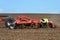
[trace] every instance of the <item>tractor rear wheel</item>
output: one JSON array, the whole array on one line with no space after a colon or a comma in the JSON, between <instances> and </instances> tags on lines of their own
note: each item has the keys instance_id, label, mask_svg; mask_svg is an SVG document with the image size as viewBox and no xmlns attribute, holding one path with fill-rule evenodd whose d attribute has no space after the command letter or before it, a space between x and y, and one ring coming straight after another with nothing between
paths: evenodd
<instances>
[{"instance_id":1,"label":"tractor rear wheel","mask_svg":"<svg viewBox=\"0 0 60 40\"><path fill-rule=\"evenodd\" d=\"M7 18L5 22L5 26L9 28L10 29L14 29L16 25L16 23L14 19L15 18L8 17L10 18Z\"/></svg>"}]
</instances>

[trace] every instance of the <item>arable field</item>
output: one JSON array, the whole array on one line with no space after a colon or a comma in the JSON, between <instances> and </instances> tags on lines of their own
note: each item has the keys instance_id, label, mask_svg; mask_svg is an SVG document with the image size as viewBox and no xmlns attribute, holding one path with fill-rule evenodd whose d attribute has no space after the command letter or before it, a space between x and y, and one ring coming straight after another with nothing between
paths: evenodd
<instances>
[{"instance_id":1,"label":"arable field","mask_svg":"<svg viewBox=\"0 0 60 40\"><path fill-rule=\"evenodd\" d=\"M0 40L60 40L60 14L7 14L5 15L16 17L19 15L26 15L30 17L31 18L37 19L41 19L47 17L47 18L55 23L57 28L46 28L32 29L15 29L11 30L5 27L4 22L0 22ZM4 16L4 14L0 14L1 17L1 15Z\"/></svg>"}]
</instances>

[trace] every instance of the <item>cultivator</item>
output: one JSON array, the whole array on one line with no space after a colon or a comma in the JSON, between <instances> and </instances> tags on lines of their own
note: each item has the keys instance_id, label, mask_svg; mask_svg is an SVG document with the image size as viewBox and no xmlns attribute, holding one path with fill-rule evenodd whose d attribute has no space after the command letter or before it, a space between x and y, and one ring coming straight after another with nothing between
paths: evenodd
<instances>
[{"instance_id":1,"label":"cultivator","mask_svg":"<svg viewBox=\"0 0 60 40\"><path fill-rule=\"evenodd\" d=\"M30 18L27 16L22 15L20 16L19 16L16 18L5 16L0 16L1 17L7 17L5 18L0 18L0 22L5 21L5 25L7 28L14 29L18 27L19 26L21 28L31 27L32 28L41 28L41 27L45 28L43 27L47 28L45 27L55 28L55 26L54 22L50 21L47 21L49 22L45 24L43 23L42 23L41 19L34 19Z\"/></svg>"}]
</instances>

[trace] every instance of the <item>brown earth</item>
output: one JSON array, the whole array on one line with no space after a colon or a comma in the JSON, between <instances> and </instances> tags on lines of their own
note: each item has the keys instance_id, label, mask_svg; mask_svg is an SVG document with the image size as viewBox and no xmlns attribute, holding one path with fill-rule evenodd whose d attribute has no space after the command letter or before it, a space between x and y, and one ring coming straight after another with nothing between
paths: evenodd
<instances>
[{"instance_id":1,"label":"brown earth","mask_svg":"<svg viewBox=\"0 0 60 40\"><path fill-rule=\"evenodd\" d=\"M55 23L57 28L46 28L32 29L16 29L12 30L5 28L4 22L0 22L0 40L60 40L60 14L20 14L21 15L26 15L32 18L37 19L41 19L47 17L47 18ZM5 14L9 16L17 17L19 14ZM0 14L0 16L3 15L4 17L4 14Z\"/></svg>"}]
</instances>

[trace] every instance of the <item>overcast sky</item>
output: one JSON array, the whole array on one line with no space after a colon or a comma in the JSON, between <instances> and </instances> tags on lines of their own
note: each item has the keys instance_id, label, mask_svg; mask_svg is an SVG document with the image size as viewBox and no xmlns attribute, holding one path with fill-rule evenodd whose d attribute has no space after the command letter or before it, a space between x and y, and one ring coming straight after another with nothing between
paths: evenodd
<instances>
[{"instance_id":1,"label":"overcast sky","mask_svg":"<svg viewBox=\"0 0 60 40\"><path fill-rule=\"evenodd\" d=\"M0 0L0 13L60 13L60 0Z\"/></svg>"}]
</instances>

